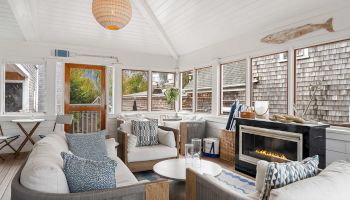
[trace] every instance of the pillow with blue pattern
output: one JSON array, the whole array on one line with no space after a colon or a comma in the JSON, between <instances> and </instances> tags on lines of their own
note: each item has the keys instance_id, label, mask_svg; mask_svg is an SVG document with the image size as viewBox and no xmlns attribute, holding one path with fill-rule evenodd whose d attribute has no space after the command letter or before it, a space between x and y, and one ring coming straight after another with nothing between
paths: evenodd
<instances>
[{"instance_id":1,"label":"pillow with blue pattern","mask_svg":"<svg viewBox=\"0 0 350 200\"><path fill-rule=\"evenodd\" d=\"M316 176L318 171L319 158L317 154L315 156L307 158L300 162L296 161L286 162L288 163L282 163L270 162L267 167L264 183L263 189L260 195L260 200L268 200L270 195L270 191L276 188L280 188L289 184L311 177Z\"/></svg>"},{"instance_id":2,"label":"pillow with blue pattern","mask_svg":"<svg viewBox=\"0 0 350 200\"><path fill-rule=\"evenodd\" d=\"M60 152L63 159L63 171L66 177L70 192L72 193L92 191L99 190L116 188L115 169L117 165L117 162L105 156L103 161L97 161L85 159L65 152Z\"/></svg>"},{"instance_id":3,"label":"pillow with blue pattern","mask_svg":"<svg viewBox=\"0 0 350 200\"><path fill-rule=\"evenodd\" d=\"M105 156L107 156L107 153L105 141L105 134L102 132L96 132L98 133L82 134L66 134L67 141L69 149L76 156L91 160L99 161L104 159Z\"/></svg>"},{"instance_id":4,"label":"pillow with blue pattern","mask_svg":"<svg viewBox=\"0 0 350 200\"><path fill-rule=\"evenodd\" d=\"M146 121L138 121L132 120L132 132L136 137L137 135L137 142L136 146L146 146L155 145L159 144L158 139L157 131L158 127L158 120L154 119Z\"/></svg>"}]
</instances>

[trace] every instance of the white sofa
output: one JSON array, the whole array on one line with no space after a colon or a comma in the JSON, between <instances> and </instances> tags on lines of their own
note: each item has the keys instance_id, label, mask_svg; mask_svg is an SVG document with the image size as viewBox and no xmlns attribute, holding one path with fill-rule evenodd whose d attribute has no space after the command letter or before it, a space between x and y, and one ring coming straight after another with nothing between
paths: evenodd
<instances>
[{"instance_id":1,"label":"white sofa","mask_svg":"<svg viewBox=\"0 0 350 200\"><path fill-rule=\"evenodd\" d=\"M350 184L350 163L345 161L336 161L330 165L316 176L292 183L281 188L271 190L269 200L334 200L332 199L341 200L350 200L350 191L348 187ZM218 199L223 200L259 200L260 192L264 177L264 173L261 176L257 175L256 182L257 188L256 192L248 195L243 195L234 191L215 178L208 175L201 175L190 169L187 169L186 176L186 191L187 193L186 200L214 200Z\"/></svg>"},{"instance_id":2,"label":"white sofa","mask_svg":"<svg viewBox=\"0 0 350 200\"><path fill-rule=\"evenodd\" d=\"M117 183L117 188L114 190L89 192L85 193L69 193L69 189L65 175L63 171L63 160L61 157L60 153L69 151L64 133L54 133L49 135L36 143L25 164L22 169L18 173L12 184L12 199L18 200L25 199L76 199L78 196L90 199L114 199L119 196L128 199L145 199L146 194L146 189L149 185L154 183L146 181L139 182L133 174L123 162L117 157L115 148L116 144L114 138L108 139L106 141L108 156L117 161L117 166L115 171L115 175ZM27 193L27 198L25 194L19 195L22 193ZM165 182L163 184L168 185Z\"/></svg>"}]
</instances>

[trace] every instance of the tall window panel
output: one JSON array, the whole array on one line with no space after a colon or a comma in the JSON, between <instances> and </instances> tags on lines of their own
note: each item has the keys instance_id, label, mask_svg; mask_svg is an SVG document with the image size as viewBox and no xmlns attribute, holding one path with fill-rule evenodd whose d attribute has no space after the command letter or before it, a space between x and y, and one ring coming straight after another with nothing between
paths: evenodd
<instances>
[{"instance_id":1,"label":"tall window panel","mask_svg":"<svg viewBox=\"0 0 350 200\"><path fill-rule=\"evenodd\" d=\"M246 94L246 77L247 61L245 60L242 60L233 62L226 63L221 65L221 114L227 115L230 111L233 101L237 99L238 100L242 103L245 104L246 98L245 100Z\"/></svg>"},{"instance_id":2,"label":"tall window panel","mask_svg":"<svg viewBox=\"0 0 350 200\"><path fill-rule=\"evenodd\" d=\"M123 69L122 72L122 111L147 111L148 109L148 72L146 71L132 70L127 70Z\"/></svg>"},{"instance_id":3,"label":"tall window panel","mask_svg":"<svg viewBox=\"0 0 350 200\"><path fill-rule=\"evenodd\" d=\"M28 113L45 112L46 81L45 69L45 65L25 64L5 64L5 112L9 113L14 112Z\"/></svg>"},{"instance_id":4,"label":"tall window panel","mask_svg":"<svg viewBox=\"0 0 350 200\"><path fill-rule=\"evenodd\" d=\"M187 71L185 72L181 72L181 110L190 111L192 112L193 110L193 84L194 86L193 79L193 75L192 71Z\"/></svg>"},{"instance_id":5,"label":"tall window panel","mask_svg":"<svg viewBox=\"0 0 350 200\"><path fill-rule=\"evenodd\" d=\"M168 104L166 96L166 90L170 88L175 86L175 75L174 73L162 72L152 72L152 111L161 111L174 110L175 105L173 104Z\"/></svg>"},{"instance_id":6,"label":"tall window panel","mask_svg":"<svg viewBox=\"0 0 350 200\"><path fill-rule=\"evenodd\" d=\"M211 113L212 105L212 90L213 80L212 82L213 76L212 67L207 67L205 68L198 69L196 70L197 84L196 82L197 87L196 94L197 94L196 103L196 112Z\"/></svg>"},{"instance_id":7,"label":"tall window panel","mask_svg":"<svg viewBox=\"0 0 350 200\"><path fill-rule=\"evenodd\" d=\"M287 114L287 88L288 80L287 76L288 60L287 52L283 52L270 55L258 57L252 59L252 99L253 103L256 101L269 101L269 114Z\"/></svg>"},{"instance_id":8,"label":"tall window panel","mask_svg":"<svg viewBox=\"0 0 350 200\"><path fill-rule=\"evenodd\" d=\"M350 93L350 40L320 45L296 50L296 61L295 65L296 71L296 102L297 114L309 120L315 120L331 124L349 123Z\"/></svg>"}]
</instances>

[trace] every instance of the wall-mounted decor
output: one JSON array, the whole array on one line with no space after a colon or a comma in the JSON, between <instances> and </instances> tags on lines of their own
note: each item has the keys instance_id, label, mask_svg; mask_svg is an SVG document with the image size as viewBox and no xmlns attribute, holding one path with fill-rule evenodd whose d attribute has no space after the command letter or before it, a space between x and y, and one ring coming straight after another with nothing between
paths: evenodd
<instances>
[{"instance_id":1,"label":"wall-mounted decor","mask_svg":"<svg viewBox=\"0 0 350 200\"><path fill-rule=\"evenodd\" d=\"M329 18L324 24L308 24L294 28L287 29L279 32L268 35L260 40L264 43L275 44L280 44L285 42L302 36L309 33L323 29L327 30L329 32L334 32L333 25L333 18Z\"/></svg>"},{"instance_id":2,"label":"wall-mounted decor","mask_svg":"<svg viewBox=\"0 0 350 200\"><path fill-rule=\"evenodd\" d=\"M96 20L100 25L109 30L117 30L121 29L127 25L131 19L132 15L132 10L131 5L129 0L93 0L92 5L92 12Z\"/></svg>"}]
</instances>

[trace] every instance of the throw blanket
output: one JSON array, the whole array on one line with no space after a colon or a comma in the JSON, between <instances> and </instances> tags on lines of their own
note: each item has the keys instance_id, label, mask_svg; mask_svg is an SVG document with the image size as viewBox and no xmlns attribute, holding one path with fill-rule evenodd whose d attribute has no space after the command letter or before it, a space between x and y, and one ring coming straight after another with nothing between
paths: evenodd
<instances>
[{"instance_id":1,"label":"throw blanket","mask_svg":"<svg viewBox=\"0 0 350 200\"><path fill-rule=\"evenodd\" d=\"M239 100L234 100L233 105L232 103L231 109L229 115L228 122L227 120L226 130L231 130L231 131L235 129L235 120L232 118L236 118L239 117L239 113L244 110L245 110L245 106L239 103Z\"/></svg>"}]
</instances>

